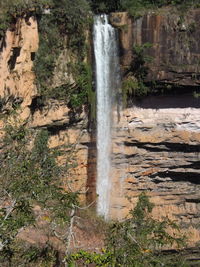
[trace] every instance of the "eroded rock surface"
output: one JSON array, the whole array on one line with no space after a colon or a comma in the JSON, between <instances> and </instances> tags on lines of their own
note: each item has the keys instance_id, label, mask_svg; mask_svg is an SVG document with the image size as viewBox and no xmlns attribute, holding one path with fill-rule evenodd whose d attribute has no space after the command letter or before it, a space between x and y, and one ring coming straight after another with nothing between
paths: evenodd
<instances>
[{"instance_id":1,"label":"eroded rock surface","mask_svg":"<svg viewBox=\"0 0 200 267\"><path fill-rule=\"evenodd\" d=\"M3 100L4 108L10 104L14 102L18 102L22 103L21 107L26 107L31 104L32 98L37 95L37 89L35 85L35 75L33 69L33 61L36 53L38 49L38 45L39 41L38 32L37 22L34 17L30 17L27 21L24 18L18 19L18 20L15 26L15 30L11 30L7 31L5 38L1 43L0 64L0 95Z\"/></svg>"},{"instance_id":2,"label":"eroded rock surface","mask_svg":"<svg viewBox=\"0 0 200 267\"><path fill-rule=\"evenodd\" d=\"M200 109L196 108L175 108L153 109L147 108L133 107L120 112L121 117L114 130L115 136L113 142L113 185L111 205L111 214L115 217L121 218L127 215L130 208L134 206L136 202L136 196L143 191L147 191L152 198L150 199L157 205L154 209L154 216L160 218L163 216L179 221L184 228L189 228L191 233L190 238L194 241L199 241L200 235L198 228L200 217Z\"/></svg>"},{"instance_id":3,"label":"eroded rock surface","mask_svg":"<svg viewBox=\"0 0 200 267\"><path fill-rule=\"evenodd\" d=\"M190 10L183 15L172 9L166 9L157 11L152 11L147 13L135 20L126 13L113 13L110 19L112 24L119 29L120 35L121 57L122 70L126 71L130 66L137 55L133 53L133 46L141 47L148 42L152 47L145 50L145 54L152 57L152 62L147 65L149 67L146 81L173 85L179 87L177 92L170 96L149 96L141 100L128 99L130 108L123 110L119 114L115 114L115 125L113 129L113 183L111 203L111 216L122 219L134 205L140 192L147 191L155 205L153 212L156 218L167 217L178 221L188 234L191 244L200 241L199 223L200 217L200 98L194 98L190 92L194 89L199 91L199 70L200 44L199 37L200 22L199 18L200 9ZM183 95L183 87L187 95Z\"/></svg>"},{"instance_id":4,"label":"eroded rock surface","mask_svg":"<svg viewBox=\"0 0 200 267\"><path fill-rule=\"evenodd\" d=\"M130 18L127 13L113 13L111 16L111 23L115 26L119 28L120 32L121 58L122 67L128 68L132 60L133 46L141 46L147 43L151 44L153 46L145 51L146 54L152 57L152 62L148 65L150 70L146 81L156 81L175 84L198 86L200 83L200 71L199 67L200 51L200 43L199 39L200 31L200 9L191 10L183 14L171 8L166 8L149 12L137 19Z\"/></svg>"}]
</instances>

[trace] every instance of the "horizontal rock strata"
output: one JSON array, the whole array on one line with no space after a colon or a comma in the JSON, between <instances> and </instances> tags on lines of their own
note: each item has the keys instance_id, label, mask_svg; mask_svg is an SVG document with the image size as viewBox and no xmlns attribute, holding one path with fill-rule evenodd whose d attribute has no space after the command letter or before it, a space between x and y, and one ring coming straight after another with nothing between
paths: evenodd
<instances>
[{"instance_id":1,"label":"horizontal rock strata","mask_svg":"<svg viewBox=\"0 0 200 267\"><path fill-rule=\"evenodd\" d=\"M156 205L154 209L154 216L158 218L165 216L180 222L183 228L190 228L193 241L198 241L200 237L200 233L197 228L200 220L200 109L191 108L147 109L136 107L122 110L120 119L113 130L115 134L113 142L113 185L111 205L111 214L115 217L121 218L127 215L130 208L135 205L138 193L145 191L150 195L152 200Z\"/></svg>"}]
</instances>

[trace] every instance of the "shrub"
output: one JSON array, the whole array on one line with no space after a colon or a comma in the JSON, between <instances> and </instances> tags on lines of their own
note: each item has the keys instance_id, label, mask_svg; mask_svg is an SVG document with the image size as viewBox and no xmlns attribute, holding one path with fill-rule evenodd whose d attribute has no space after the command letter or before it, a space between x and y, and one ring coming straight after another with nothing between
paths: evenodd
<instances>
[{"instance_id":1,"label":"shrub","mask_svg":"<svg viewBox=\"0 0 200 267\"><path fill-rule=\"evenodd\" d=\"M146 50L152 47L150 43L146 43L140 46L136 45L133 48L133 52L132 61L128 69L126 70L122 84L122 91L123 105L126 106L128 97L135 96L146 96L149 90L149 89L145 84L145 79L148 74L148 67L147 63L153 62L153 58L147 55Z\"/></svg>"},{"instance_id":2,"label":"shrub","mask_svg":"<svg viewBox=\"0 0 200 267\"><path fill-rule=\"evenodd\" d=\"M166 266L170 267L179 266L186 266L184 262L173 256L173 260L169 257L164 256L161 249L167 246L171 246L174 244L180 247L184 244L185 237L179 233L179 228L176 223L167 219L160 221L155 220L150 216L154 205L149 200L148 196L143 192L139 197L136 207L130 211L130 218L125 220L122 222L112 222L107 232L106 245L106 249L101 254L82 251L72 254L66 257L66 260L69 264L69 266L75 266L72 264L79 261L86 264L93 263L97 266L122 266L141 267ZM173 232L171 235L168 231L170 227Z\"/></svg>"}]
</instances>

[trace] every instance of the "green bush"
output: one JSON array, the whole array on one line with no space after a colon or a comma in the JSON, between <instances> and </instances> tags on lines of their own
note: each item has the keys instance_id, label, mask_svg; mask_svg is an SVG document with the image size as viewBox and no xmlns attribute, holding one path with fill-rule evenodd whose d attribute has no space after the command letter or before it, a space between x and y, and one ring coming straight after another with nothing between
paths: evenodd
<instances>
[{"instance_id":1,"label":"green bush","mask_svg":"<svg viewBox=\"0 0 200 267\"><path fill-rule=\"evenodd\" d=\"M128 11L130 15L131 15L135 17L141 16L144 11L148 9L157 8L161 8L159 7L170 5L187 8L195 7L199 7L200 5L200 4L199 0L116 0L118 1L112 0L92 0L91 3L92 10L96 13L100 13L104 12L107 13L115 11Z\"/></svg>"},{"instance_id":2,"label":"green bush","mask_svg":"<svg viewBox=\"0 0 200 267\"><path fill-rule=\"evenodd\" d=\"M40 44L38 53L36 54L35 67L38 88L41 94L46 97L58 97L60 96L66 100L70 101L69 97L75 86L68 83L53 89L51 85L56 62L61 51L67 47L67 49L72 51L77 57L78 62L82 63L85 51L85 35L84 31L88 28L89 19L88 15L89 9L88 3L84 0L78 0L74 1L72 6L69 0L56 1L54 0L52 6L50 15L41 15L39 22ZM75 103L73 104L78 105L80 101L73 98L71 101ZM81 71L78 75L82 75Z\"/></svg>"},{"instance_id":3,"label":"green bush","mask_svg":"<svg viewBox=\"0 0 200 267\"><path fill-rule=\"evenodd\" d=\"M122 93L123 105L126 106L127 104L127 99L133 96L146 96L149 90L149 89L145 84L145 78L147 77L148 73L148 67L147 63L151 63L153 60L153 58L147 55L147 49L151 48L152 45L150 43L146 43L140 46L136 45L133 48L133 52L132 61L128 69L126 70L122 84Z\"/></svg>"},{"instance_id":4,"label":"green bush","mask_svg":"<svg viewBox=\"0 0 200 267\"><path fill-rule=\"evenodd\" d=\"M179 257L164 256L161 249L167 246L177 245L179 247L183 246L185 241L185 237L179 233L179 228L175 222L168 219L158 221L152 218L151 213L154 206L149 200L148 196L143 192L139 197L136 207L130 211L130 218L120 222L112 222L106 234L106 249L101 254L82 251L66 256L66 262L71 266L78 266L73 264L79 262L87 264L93 263L96 266L111 266L115 267L119 266L136 267L157 267L166 266L170 267L187 266ZM175 233L169 234L168 229L170 229Z\"/></svg>"},{"instance_id":5,"label":"green bush","mask_svg":"<svg viewBox=\"0 0 200 267\"><path fill-rule=\"evenodd\" d=\"M75 109L80 107L84 104L88 102L91 107L91 111L94 115L95 110L96 100L96 96L94 90L93 92L92 83L92 78L93 80L92 73L91 65L81 62L74 65L73 71L75 79L75 83L76 85L74 89L71 93L70 100L70 105Z\"/></svg>"}]
</instances>

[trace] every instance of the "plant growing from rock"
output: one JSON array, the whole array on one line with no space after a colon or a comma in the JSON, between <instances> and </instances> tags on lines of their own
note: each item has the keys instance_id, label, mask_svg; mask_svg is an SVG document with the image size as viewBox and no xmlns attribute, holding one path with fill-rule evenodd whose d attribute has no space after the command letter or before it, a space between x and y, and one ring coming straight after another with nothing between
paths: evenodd
<instances>
[{"instance_id":1,"label":"plant growing from rock","mask_svg":"<svg viewBox=\"0 0 200 267\"><path fill-rule=\"evenodd\" d=\"M36 79L37 86L41 95L47 99L50 98L64 99L66 103L70 103L72 108L80 108L83 103L87 103L87 90L84 82L83 87L80 87L80 77L83 77L84 70L83 69L85 56L86 36L86 32L89 28L90 20L89 10L90 10L88 2L85 0L75 0L72 6L69 0L56 1L57 0L52 0L51 11L49 15L39 14L39 24L40 42L39 49L36 55L35 65ZM67 73L72 75L75 82L71 82L67 77L62 84L57 86L52 86L53 77L57 74L54 72L57 62L59 56L64 49L69 53L73 54L73 60L69 64L74 65L74 58L77 66L75 73L69 68Z\"/></svg>"},{"instance_id":2,"label":"plant growing from rock","mask_svg":"<svg viewBox=\"0 0 200 267\"><path fill-rule=\"evenodd\" d=\"M132 61L129 68L125 71L124 78L122 84L122 97L124 106L128 105L127 104L127 98L133 96L144 96L148 94L149 89L145 84L145 79L148 73L148 68L147 63L153 62L153 58L147 55L146 53L147 49L151 48L151 44L150 43L146 43L140 46L136 45L133 48L133 52Z\"/></svg>"}]
</instances>

